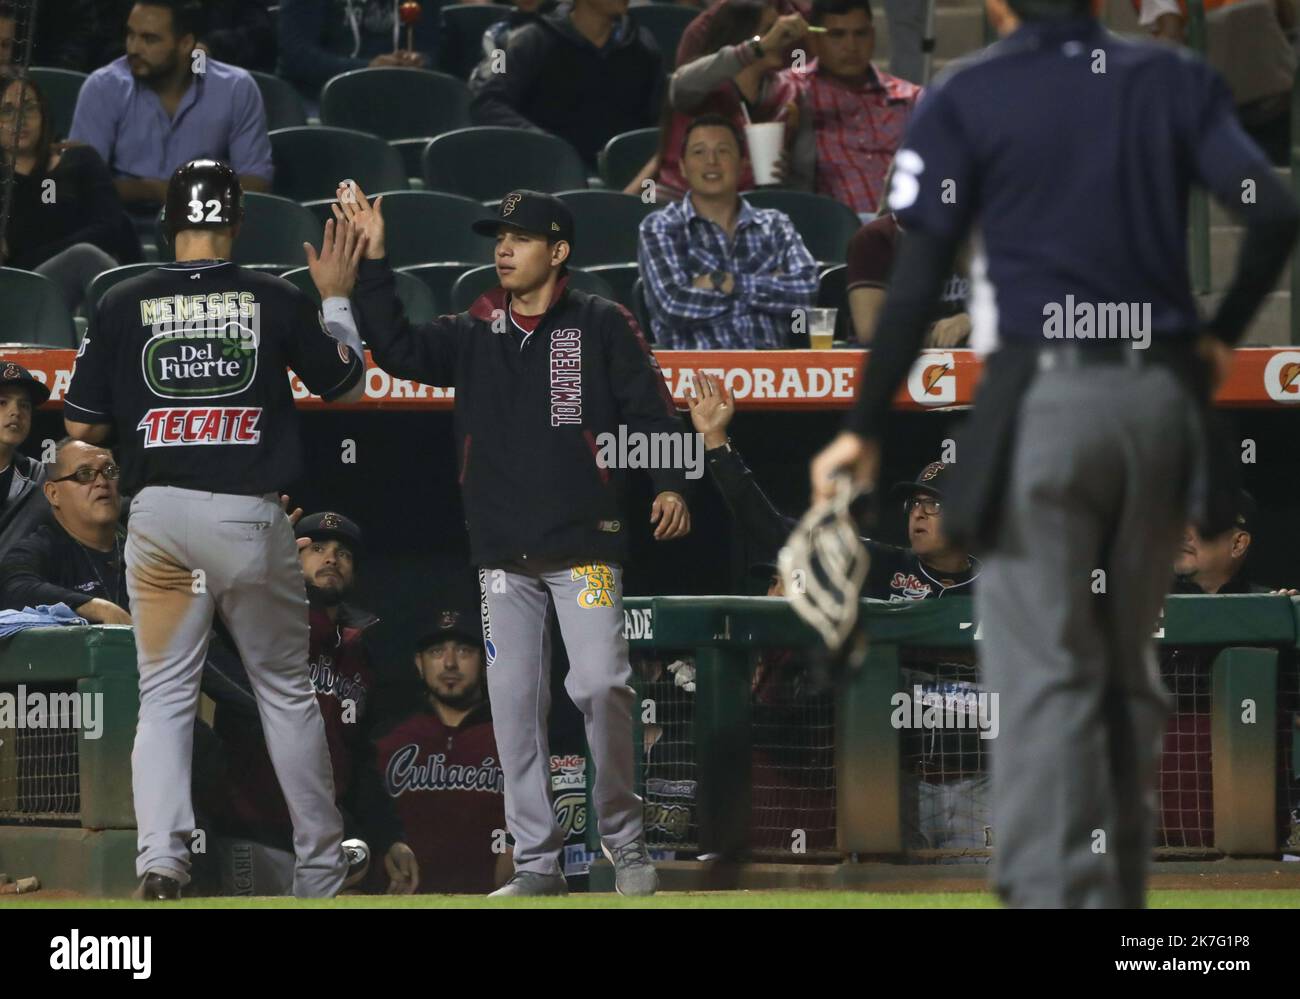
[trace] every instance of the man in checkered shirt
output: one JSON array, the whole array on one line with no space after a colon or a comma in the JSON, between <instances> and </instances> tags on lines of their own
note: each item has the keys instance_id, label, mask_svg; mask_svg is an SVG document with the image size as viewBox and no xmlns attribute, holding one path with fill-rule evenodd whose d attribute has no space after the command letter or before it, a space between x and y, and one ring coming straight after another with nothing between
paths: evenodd
<instances>
[{"instance_id":1,"label":"man in checkered shirt","mask_svg":"<svg viewBox=\"0 0 1300 999\"><path fill-rule=\"evenodd\" d=\"M645 217L640 227L638 258L655 346L671 349L750 349L789 347L797 315L814 304L818 283L817 265L788 216L778 210L755 208L737 193L746 146L734 121L722 115L706 114L694 119L683 138L681 165L689 189L683 200Z\"/></svg>"},{"instance_id":2,"label":"man in checkered shirt","mask_svg":"<svg viewBox=\"0 0 1300 999\"><path fill-rule=\"evenodd\" d=\"M813 190L841 201L860 214L877 212L881 199L885 176L922 88L878 70L872 65L875 37L870 0L814 0L809 23L826 30L808 36L813 61L780 72L774 92L797 91L797 128L791 156L791 185Z\"/></svg>"}]
</instances>

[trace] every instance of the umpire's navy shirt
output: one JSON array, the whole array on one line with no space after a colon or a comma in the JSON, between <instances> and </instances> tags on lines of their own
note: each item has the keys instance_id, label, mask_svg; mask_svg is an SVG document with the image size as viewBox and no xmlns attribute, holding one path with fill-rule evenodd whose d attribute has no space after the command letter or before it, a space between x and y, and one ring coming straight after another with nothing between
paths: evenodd
<instances>
[{"instance_id":1,"label":"umpire's navy shirt","mask_svg":"<svg viewBox=\"0 0 1300 999\"><path fill-rule=\"evenodd\" d=\"M1216 72L1178 47L1119 39L1090 18L1027 22L1013 34L944 74L920 101L896 161L889 199L903 227L956 240L977 220L983 246L973 259L972 346L983 352L1018 341L1044 344L1045 307L1052 303L1151 303L1151 334L1192 338L1201 331L1188 275L1186 192L1197 181L1228 204L1241 204L1244 179L1269 173L1271 166L1239 126L1229 91Z\"/></svg>"}]
</instances>

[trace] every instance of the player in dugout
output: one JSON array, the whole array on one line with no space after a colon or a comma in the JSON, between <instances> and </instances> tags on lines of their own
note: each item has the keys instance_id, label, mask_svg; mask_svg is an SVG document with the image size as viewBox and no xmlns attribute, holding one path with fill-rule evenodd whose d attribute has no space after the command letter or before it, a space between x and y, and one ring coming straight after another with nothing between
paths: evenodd
<instances>
[{"instance_id":1,"label":"player in dugout","mask_svg":"<svg viewBox=\"0 0 1300 999\"><path fill-rule=\"evenodd\" d=\"M950 543L943 531L941 486L948 464L933 461L922 470L915 482L895 484L891 494L902 500L908 521L909 548L903 548L863 538L872 559L863 593L865 597L896 602L938 598L950 593L970 596L981 567L978 560ZM703 436L707 468L748 540L768 559L782 547L797 521L775 509L726 433L735 411L733 394L716 377L700 373L697 388L687 395L693 427ZM773 576L767 595L781 595L779 576Z\"/></svg>"}]
</instances>

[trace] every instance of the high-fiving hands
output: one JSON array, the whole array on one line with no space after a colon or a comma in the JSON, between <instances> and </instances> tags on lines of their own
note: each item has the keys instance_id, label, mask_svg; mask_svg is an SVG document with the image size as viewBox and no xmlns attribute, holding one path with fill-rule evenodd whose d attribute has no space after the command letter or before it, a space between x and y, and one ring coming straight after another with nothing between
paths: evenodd
<instances>
[{"instance_id":1,"label":"high-fiving hands","mask_svg":"<svg viewBox=\"0 0 1300 999\"><path fill-rule=\"evenodd\" d=\"M385 255L385 231L381 208L383 196L379 196L372 205L364 193L353 181L345 180L339 184L336 193L336 202L330 206L336 220L341 223L348 223L356 228L365 238L365 257L369 259L382 259Z\"/></svg>"}]
</instances>

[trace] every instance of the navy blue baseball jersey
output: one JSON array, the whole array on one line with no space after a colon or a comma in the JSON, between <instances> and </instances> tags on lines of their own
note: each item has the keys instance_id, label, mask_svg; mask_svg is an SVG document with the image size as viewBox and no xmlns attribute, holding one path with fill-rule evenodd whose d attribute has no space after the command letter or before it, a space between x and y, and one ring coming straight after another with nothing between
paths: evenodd
<instances>
[{"instance_id":1,"label":"navy blue baseball jersey","mask_svg":"<svg viewBox=\"0 0 1300 999\"><path fill-rule=\"evenodd\" d=\"M309 389L329 402L350 391L364 374L363 362L328 332L318 306L301 291L276 276L243 269L227 261L200 261L162 266L111 288L97 307L95 323L82 344L64 402L68 419L86 423L114 423L118 430L123 492L132 493L147 485L166 485L223 493L258 495L276 491L302 474L298 418L285 367L291 367Z\"/></svg>"},{"instance_id":2,"label":"navy blue baseball jersey","mask_svg":"<svg viewBox=\"0 0 1300 999\"><path fill-rule=\"evenodd\" d=\"M1192 337L1201 331L1188 274L1186 203L1189 186L1197 181L1230 207L1241 204L1254 183L1272 181L1270 164L1239 126L1229 91L1215 70L1179 47L1119 39L1091 18L1028 22L1013 34L944 74L920 101L895 162L889 202L905 229L957 241L977 224L980 244L973 262L972 347L987 352L999 344L1052 338L1054 320L1063 338L1105 332L1106 308L1141 306L1122 315L1154 337Z\"/></svg>"}]
</instances>

